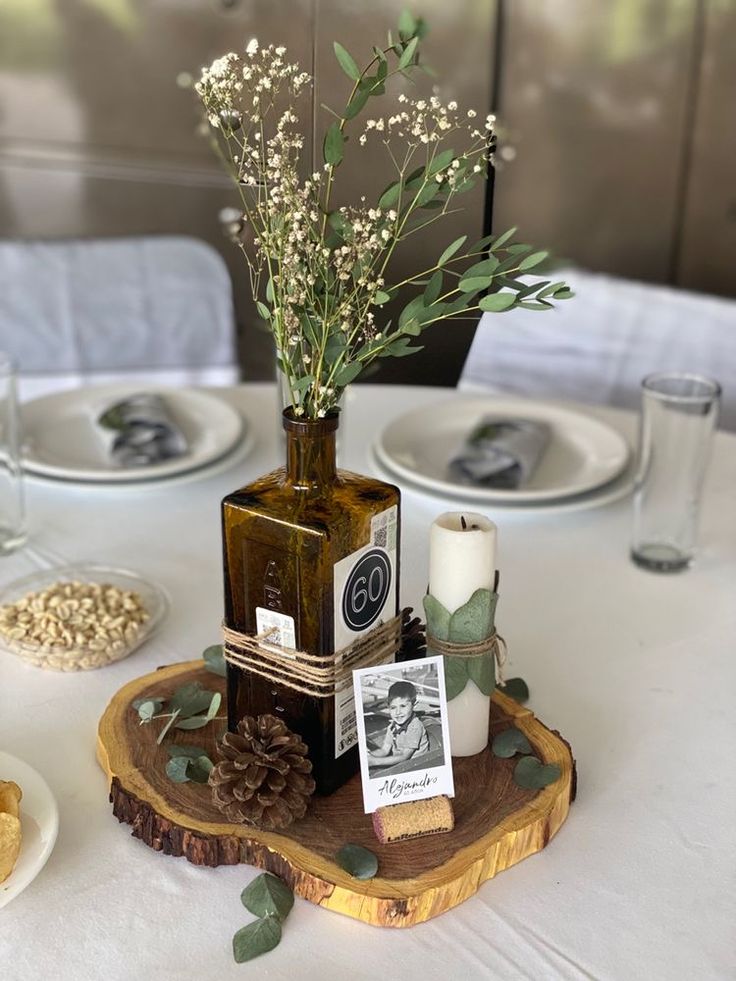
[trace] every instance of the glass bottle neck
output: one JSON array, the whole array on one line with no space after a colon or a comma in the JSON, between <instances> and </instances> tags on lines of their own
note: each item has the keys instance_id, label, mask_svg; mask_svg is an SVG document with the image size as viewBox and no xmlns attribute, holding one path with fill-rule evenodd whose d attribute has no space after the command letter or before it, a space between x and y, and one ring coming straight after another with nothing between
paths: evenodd
<instances>
[{"instance_id":1,"label":"glass bottle neck","mask_svg":"<svg viewBox=\"0 0 736 981\"><path fill-rule=\"evenodd\" d=\"M287 446L286 479L288 484L299 490L307 490L319 492L326 491L333 484L336 474L336 449L335 440L339 417L337 413L319 420L296 420L288 408L283 414L283 424L286 431Z\"/></svg>"}]
</instances>

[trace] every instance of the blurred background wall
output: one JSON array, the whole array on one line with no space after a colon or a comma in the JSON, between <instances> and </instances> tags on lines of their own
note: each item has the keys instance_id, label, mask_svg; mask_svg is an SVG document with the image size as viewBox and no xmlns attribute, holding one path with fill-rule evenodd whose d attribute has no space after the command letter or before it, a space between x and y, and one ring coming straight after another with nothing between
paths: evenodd
<instances>
[{"instance_id":1,"label":"blurred background wall","mask_svg":"<svg viewBox=\"0 0 736 981\"><path fill-rule=\"evenodd\" d=\"M736 129L732 112L736 87L736 0L452 0L417 0L410 9L430 23L425 56L437 71L445 98L499 113L505 130L495 182L493 224L497 232L517 223L522 237L590 269L736 297ZM312 99L301 107L311 138L306 154L319 153L326 119L319 103L342 103L347 82L334 61L331 42L337 38L361 61L397 21L404 0L68 0L0 0L0 238L92 237L168 233L193 235L214 244L226 259L234 282L244 378L272 377L271 339L258 328L242 257L223 235L218 214L236 199L205 142L195 135L197 116L193 93L177 86L179 73L192 73L226 50L240 50L250 37L287 45L291 56L317 77ZM427 350L419 357L384 363L383 379L454 384L474 329L473 322L447 325L425 335ZM482 234L491 213L482 185L464 199L468 212L432 229L408 262L433 257L459 233ZM345 200L383 188L389 177L383 160L364 157L363 169L345 165L340 174Z\"/></svg>"}]
</instances>

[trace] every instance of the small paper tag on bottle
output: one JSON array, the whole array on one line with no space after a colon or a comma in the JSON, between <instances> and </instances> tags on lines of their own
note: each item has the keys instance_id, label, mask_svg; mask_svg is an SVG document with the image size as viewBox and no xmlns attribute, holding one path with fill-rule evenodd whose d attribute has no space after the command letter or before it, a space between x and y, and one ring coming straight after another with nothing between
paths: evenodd
<instances>
[{"instance_id":1,"label":"small paper tag on bottle","mask_svg":"<svg viewBox=\"0 0 736 981\"><path fill-rule=\"evenodd\" d=\"M396 580L398 507L394 505L371 518L370 541L334 565L335 648L339 651L396 614ZM349 683L335 690L335 759L339 757L357 743L357 728L353 686ZM336 672L341 668L339 656L336 660Z\"/></svg>"},{"instance_id":2,"label":"small paper tag on bottle","mask_svg":"<svg viewBox=\"0 0 736 981\"><path fill-rule=\"evenodd\" d=\"M264 647L269 647L269 642L282 647L296 649L295 626L294 618L286 614L270 609L256 607L256 623L258 634L262 634L268 631L273 630L269 637L263 640Z\"/></svg>"}]
</instances>

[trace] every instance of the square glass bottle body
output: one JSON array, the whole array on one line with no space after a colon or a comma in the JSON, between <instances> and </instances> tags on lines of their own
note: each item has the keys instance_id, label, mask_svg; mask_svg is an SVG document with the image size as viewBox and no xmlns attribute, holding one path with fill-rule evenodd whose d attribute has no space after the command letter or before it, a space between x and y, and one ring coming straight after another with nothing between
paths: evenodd
<instances>
[{"instance_id":1,"label":"square glass bottle body","mask_svg":"<svg viewBox=\"0 0 736 981\"><path fill-rule=\"evenodd\" d=\"M222 505L226 626L251 636L277 626L279 644L320 656L330 656L399 612L399 576L400 492L385 482L334 469L334 425L330 431L329 420L291 425L318 428L323 421L328 433L314 437L287 429L288 465L227 496ZM228 724L232 731L244 715L274 714L307 742L319 793L332 793L359 769L352 682L340 686L334 696L319 698L228 664Z\"/></svg>"}]
</instances>

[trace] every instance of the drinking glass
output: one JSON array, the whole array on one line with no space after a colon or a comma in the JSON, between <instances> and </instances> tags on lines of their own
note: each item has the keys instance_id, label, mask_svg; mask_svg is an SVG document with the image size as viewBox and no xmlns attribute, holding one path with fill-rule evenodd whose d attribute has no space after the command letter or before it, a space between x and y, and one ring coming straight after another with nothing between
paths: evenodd
<instances>
[{"instance_id":1,"label":"drinking glass","mask_svg":"<svg viewBox=\"0 0 736 981\"><path fill-rule=\"evenodd\" d=\"M702 488L709 458L713 432L717 423L721 389L717 382L698 375L682 373L658 373L647 376L642 383L642 408L640 420L639 445L633 504L633 531L631 557L637 565L653 571L668 572L683 570L689 566L694 556L698 515Z\"/></svg>"}]
</instances>

